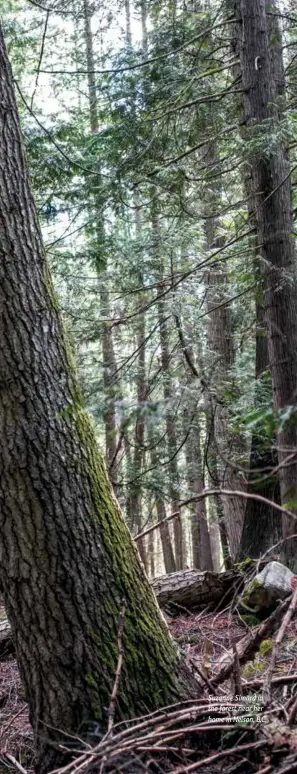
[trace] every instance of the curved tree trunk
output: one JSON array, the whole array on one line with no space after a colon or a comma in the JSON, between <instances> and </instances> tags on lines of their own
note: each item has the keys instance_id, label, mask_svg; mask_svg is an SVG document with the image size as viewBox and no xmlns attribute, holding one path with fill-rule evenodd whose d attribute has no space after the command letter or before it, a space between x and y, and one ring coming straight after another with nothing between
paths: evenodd
<instances>
[{"instance_id":1,"label":"curved tree trunk","mask_svg":"<svg viewBox=\"0 0 297 774\"><path fill-rule=\"evenodd\" d=\"M0 518L1 550L0 575L5 605L15 640L17 657L29 706L37 748L37 772L43 774L61 762L61 753L55 746L60 731L82 734L83 724L96 720L105 727L118 656L117 641L120 610L124 599L126 607L123 642L124 652L123 667L118 694L117 715L126 717L150 710L181 695L191 678L179 676L177 655L108 481L104 464L96 444L91 424L82 404L47 267L23 154L11 74L1 33L0 38L0 115L1 141L0 149L1 237L0 260L0 363L1 497Z\"/></svg>"}]
</instances>

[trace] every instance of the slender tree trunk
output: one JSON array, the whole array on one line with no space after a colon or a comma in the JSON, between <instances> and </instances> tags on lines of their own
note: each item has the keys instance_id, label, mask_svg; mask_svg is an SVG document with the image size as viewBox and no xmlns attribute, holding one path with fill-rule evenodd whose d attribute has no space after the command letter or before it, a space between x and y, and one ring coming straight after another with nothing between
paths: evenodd
<instances>
[{"instance_id":1,"label":"slender tree trunk","mask_svg":"<svg viewBox=\"0 0 297 774\"><path fill-rule=\"evenodd\" d=\"M138 319L138 326L136 342L138 353L138 358L136 382L137 398L137 417L135 425L135 432L133 442L134 448L132 470L132 479L130 487L130 494L128 499L129 505L129 516L132 527L138 535L142 528L142 498L141 488L142 484L140 475L144 463L145 433L144 405L146 398L147 392L145 368L145 316L143 312ZM144 540L138 540L138 548L143 562L146 567L146 550Z\"/></svg>"},{"instance_id":2,"label":"slender tree trunk","mask_svg":"<svg viewBox=\"0 0 297 774\"><path fill-rule=\"evenodd\" d=\"M217 473L217 460L216 449L213 439L214 430L213 425L212 408L209 398L208 390L204 390L204 396L202 404L199 409L199 418L202 411L206 422L205 444L202 458L200 443L200 430L199 421L193 406L191 412L195 439L192 445L192 453L188 448L188 441L186 445L186 455L188 459L187 470L189 484L191 477L191 459L193 458L197 476L196 481L197 492L201 490L201 486L205 487L205 481L207 474L211 479L211 485L219 486L219 481ZM193 544L198 537L200 516L203 526L201 536L199 533L200 552L205 557L207 562L218 572L222 569L221 551L221 541L220 534L224 527L224 514L220 498L214 498L205 503L201 512L201 505L203 501L197 504L198 525L196 517L195 522L198 528L194 525ZM196 370L195 359L198 364L198 372L203 376L205 369L202 354L203 347L196 329L196 359L193 347L186 346L192 363L191 374L193 379L193 363ZM193 341L194 329L188 318L183 318L183 326L189 341ZM224 547L224 556L229 557L229 549L226 536L224 531L224 539L222 543ZM195 432L196 422L198 422L199 433ZM189 372L189 364L187 359L185 358ZM198 552L195 559L198 561ZM185 256L182 260L185 264ZM201 390L201 382L198 389ZM198 449L196 453L196 444Z\"/></svg>"},{"instance_id":3,"label":"slender tree trunk","mask_svg":"<svg viewBox=\"0 0 297 774\"><path fill-rule=\"evenodd\" d=\"M114 379L116 371L116 362L113 343L112 330L108 322L110 315L109 291L105 274L107 266L105 251L105 232L101 198L99 193L94 192L93 200L95 205L96 235L96 258L95 263L98 276L98 286L100 302L100 310L103 320L100 333L102 348L103 378L105 401L104 417L105 425L105 442L107 466L109 470L115 456L117 445L117 434ZM90 120L90 129L92 134L99 134L98 106L92 31L91 26L91 19L93 11L89 0L83 0L84 23L88 80L88 89ZM100 188L101 182L100 169L96 181L96 189Z\"/></svg>"},{"instance_id":4,"label":"slender tree trunk","mask_svg":"<svg viewBox=\"0 0 297 774\"><path fill-rule=\"evenodd\" d=\"M171 508L173 513L179 510L179 497L178 484L179 480L177 462L177 439L172 408L173 394L172 383L170 373L169 340L168 330L164 302L160 299L157 304L158 312L160 336L161 357L163 376L163 382L164 400L166 408L166 419L167 445L169 461L168 465L169 469L170 481ZM181 517L174 518L175 561L177 570L183 569L183 535Z\"/></svg>"},{"instance_id":5,"label":"slender tree trunk","mask_svg":"<svg viewBox=\"0 0 297 774\"><path fill-rule=\"evenodd\" d=\"M226 281L226 273L218 267L209 273L207 302L208 310L207 327L208 345L211 353L212 365L210 371L212 375L209 390L211 398L211 408L213 416L213 436L217 457L217 471L219 478L219 485L229 489L241 488L236 469L236 461L238 453L242 452L242 440L231 435L229 428L229 413L225 397L230 381L230 371L234 361L234 355L232 343L230 312L228 306L224 305ZM244 506L237 497L226 498L222 497L225 524L231 556L234 559L237 553L242 531L244 512Z\"/></svg>"},{"instance_id":6,"label":"slender tree trunk","mask_svg":"<svg viewBox=\"0 0 297 774\"><path fill-rule=\"evenodd\" d=\"M210 514L209 521L209 530L213 561L215 571L219 572L222 568L222 561L221 552L223 555L223 563L226 570L231 569L232 563L226 526L225 516L222 499L217 498L210 498L209 509ZM206 485L220 487L220 482L218 470L216 446L213 440L214 426L212 405L210 406L206 395L205 400L206 430L207 445L205 451L206 475Z\"/></svg>"},{"instance_id":7,"label":"slender tree trunk","mask_svg":"<svg viewBox=\"0 0 297 774\"><path fill-rule=\"evenodd\" d=\"M210 541L206 512L205 499L202 499L192 506L191 529L193 553L193 567L203 570L213 570L213 566ZM200 494L204 488L204 481L202 469L202 460L200 444L200 430L197 416L191 420L191 428L187 438L185 452L186 456L188 483L191 497ZM187 410L188 417L190 412ZM188 428L185 427L187 433Z\"/></svg>"},{"instance_id":8,"label":"slender tree trunk","mask_svg":"<svg viewBox=\"0 0 297 774\"><path fill-rule=\"evenodd\" d=\"M141 0L141 17L142 39L142 44L143 52L146 53L148 48L147 29L147 4L146 0Z\"/></svg>"},{"instance_id":9,"label":"slender tree trunk","mask_svg":"<svg viewBox=\"0 0 297 774\"><path fill-rule=\"evenodd\" d=\"M126 41L129 46L133 45L132 44L131 22L131 13L130 0L125 0L125 8L126 28Z\"/></svg>"},{"instance_id":10,"label":"slender tree trunk","mask_svg":"<svg viewBox=\"0 0 297 774\"><path fill-rule=\"evenodd\" d=\"M263 279L265 316L268 330L268 348L273 390L273 402L276 412L291 412L291 418L284 423L278 423L277 439L282 503L290 503L291 510L297 511L297 464L284 465L288 456L297 450L296 398L297 370L297 316L296 263L292 233L290 162L281 126L285 83L282 59L282 43L280 30L275 17L274 34L269 43L269 24L267 11L277 12L275 2L262 0L237 0L236 7L239 22L237 27L244 95L244 104L247 148L253 143L249 155L256 208L257 233L261 247L261 271ZM292 539L284 543L284 557L293 569L297 565L297 541ZM296 532L295 520L284 516L283 533L286 538Z\"/></svg>"},{"instance_id":11,"label":"slender tree trunk","mask_svg":"<svg viewBox=\"0 0 297 774\"><path fill-rule=\"evenodd\" d=\"M239 560L247 557L258 558L277 542L281 540L282 534L282 527L281 520L275 509L257 501L248 500L246 505L244 523L239 551ZM278 476L269 475L269 470L277 466L277 456L271 448L271 443L264 437L259 439L259 433L253 436L251 447L250 462L250 470L248 492L256 492L271 501L280 503L280 492ZM263 305L257 300L256 307L257 311L256 354L256 380L261 378L268 370L268 350ZM256 383L255 406L260 405L261 395L257 395L257 383Z\"/></svg>"},{"instance_id":12,"label":"slender tree trunk","mask_svg":"<svg viewBox=\"0 0 297 774\"><path fill-rule=\"evenodd\" d=\"M137 360L136 390L137 392L137 416L135 426L135 433L133 443L134 447L132 473L132 481L130 487L130 493L128 498L130 523L134 529L136 527L137 533L141 532L143 519L142 506L142 490L141 492L142 481L140 475L144 465L145 455L145 429L144 406L147 395L146 373L145 340L146 324L145 311L138 316L136 343L136 348L138 353ZM139 204L137 193L134 196L134 218L136 242L141 245L142 229ZM132 42L131 31L131 10L129 0L125 0L126 26L126 40L129 46ZM139 540L137 543L140 554L145 567L147 567L147 556L145 540ZM142 39L142 47L144 51L146 47L145 20L145 8L143 12ZM139 286L143 285L143 279L142 272L139 270Z\"/></svg>"},{"instance_id":13,"label":"slender tree trunk","mask_svg":"<svg viewBox=\"0 0 297 774\"><path fill-rule=\"evenodd\" d=\"M178 451L176 430L174 416L172 409L173 397L173 388L170 370L169 339L169 335L166 312L166 303L160 298L157 303L157 311L159 324L160 340L161 360L163 379L163 390L165 409L166 413L165 417L168 455L169 461L168 465L170 481L171 511L175 512L179 510L179 480L177 458ZM174 519L174 541L176 570L183 570L184 560L183 532L181 516ZM158 260L158 291L160 294L162 290L163 270L163 265L162 256L160 250L160 240L158 214L153 206L152 213L152 230L155 243L155 249Z\"/></svg>"},{"instance_id":14,"label":"slender tree trunk","mask_svg":"<svg viewBox=\"0 0 297 774\"><path fill-rule=\"evenodd\" d=\"M167 575L176 571L176 566L168 521L160 524L160 533L165 571ZM163 522L167 515L163 496L162 495L157 480L156 485L155 500L158 522ZM156 442L152 430L149 429L149 437L151 461L154 472L154 477L158 478L159 465Z\"/></svg>"},{"instance_id":15,"label":"slender tree trunk","mask_svg":"<svg viewBox=\"0 0 297 774\"><path fill-rule=\"evenodd\" d=\"M218 261L215 267L210 269L207 274L207 338L210 355L209 370L211 376L209 390L213 415L213 431L212 436L216 451L217 461L217 471L219 478L219 485L229 489L237 489L242 487L236 471L236 459L238 455L242 454L243 442L241 438L233 436L229 428L229 412L226 404L225 393L230 386L231 370L234 363L234 354L231 313L228 305L224 304L228 279L226 271L222 264ZM237 553L242 531L244 512L244 503L235 497L226 498L222 497L225 525L231 557L234 559ZM207 218L205 224L206 248L210 250L223 245L225 239L217 236L218 226L217 218L210 216L219 209L221 201L220 183L216 183L205 191L205 210ZM218 159L217 147L213 143L208 146L207 156L210 163Z\"/></svg>"},{"instance_id":16,"label":"slender tree trunk","mask_svg":"<svg viewBox=\"0 0 297 774\"><path fill-rule=\"evenodd\" d=\"M265 393L269 392L269 374L270 374L266 323L263 302L263 290L258 253L258 246L261 241L257 232L257 221L256 217L257 201L254 196L252 179L250 173L250 165L245 169L244 182L244 190L246 195L250 226L254 228L253 245L253 255L254 273L257 283L256 300L255 304L256 310L255 395L255 409L260 409L263 404L263 379L265 379ZM263 504L257 501L247 500L245 510L244 523L238 555L238 559L242 560L249 556L258 558L270 547L282 539L282 523L274 508ZM269 468L271 472L277 465L277 452L272 446L272 439L268 438L264 426L254 431L251 444L250 455L248 492L256 492L266 498L280 504L279 475L269 476ZM236 63L233 68L234 79L240 77L241 70L240 66L238 44L238 37L235 33L232 43L232 54ZM274 17L270 17L268 22L269 38L273 48L275 25ZM241 94L236 101L240 118L242 118L242 99ZM245 139L245 129L241 129L242 138ZM272 389L271 391L271 406L272 404Z\"/></svg>"},{"instance_id":17,"label":"slender tree trunk","mask_svg":"<svg viewBox=\"0 0 297 774\"><path fill-rule=\"evenodd\" d=\"M239 561L248 557L257 558L282 539L282 523L280 517L272 506L265 505L257 501L247 500L245 510L244 522L238 556ZM272 441L264 430L259 429L253 433L250 455L248 492L256 492L270 501L280 503L280 488L278 475L269 475L269 468L272 472L277 465L277 453L272 447ZM269 388L268 381L270 372L269 363L267 332L263 303L259 296L261 288L258 255L254 248L254 264L255 276L258 281L256 300L256 341L255 376L256 380L255 389L255 409L259 409L263 403L263 378L265 378L266 392ZM258 244L257 223L255 218L256 204L253 198L250 178L247 176L245 187L248 198L248 206L250 222L255 228L255 239ZM271 391L271 405L272 403L272 389Z\"/></svg>"},{"instance_id":18,"label":"slender tree trunk","mask_svg":"<svg viewBox=\"0 0 297 774\"><path fill-rule=\"evenodd\" d=\"M0 253L1 295L0 355L1 497L0 520L1 548L0 579L4 592L4 601L13 632L18 662L29 706L37 749L36 772L44 774L63 761L63 753L56 746L61 732L79 734L84 724L96 720L106 727L110 697L118 660L117 643L120 610L124 599L126 607L123 641L124 653L123 666L117 699L117 716L129 717L153 709L184 694L192 679L180 671L178 657L109 484L104 464L96 444L91 424L82 404L47 267L33 199L28 182L10 69L3 40L0 33L0 132L1 249Z\"/></svg>"},{"instance_id":19,"label":"slender tree trunk","mask_svg":"<svg viewBox=\"0 0 297 774\"><path fill-rule=\"evenodd\" d=\"M191 345L186 345L179 318L176 317L185 370L189 380L187 395L187 401L184 408L183 434L186 439L185 444L185 452L188 484L189 492L193 495L198 495L203 491L205 483L201 447L201 435L199 417L200 408L197 404L195 385L191 383L195 380L195 376L189 365L189 361L195 366L193 349ZM193 566L202 570L213 570L213 564L205 498L201 498L191 508L191 529Z\"/></svg>"}]
</instances>

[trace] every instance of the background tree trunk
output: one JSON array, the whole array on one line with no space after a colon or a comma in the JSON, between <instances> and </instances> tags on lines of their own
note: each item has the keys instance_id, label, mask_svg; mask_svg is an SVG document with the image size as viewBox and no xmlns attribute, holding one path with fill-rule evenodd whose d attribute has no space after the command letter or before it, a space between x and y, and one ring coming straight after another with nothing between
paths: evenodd
<instances>
[{"instance_id":1,"label":"background tree trunk","mask_svg":"<svg viewBox=\"0 0 297 774\"><path fill-rule=\"evenodd\" d=\"M258 501L247 500L242 535L239 550L238 558L243 560L247 557L258 558L277 542L281 540L282 534L282 524L280 516L271 505L271 507ZM269 475L269 467L272 471L277 464L277 454L272 451L271 444L266 437L259 438L259 434L255 433L252 439L249 468L250 466L248 492L255 492L272 501L280 503L280 492L278 476ZM257 300L256 307L257 326L256 339L256 378L260 378L268 369L268 349L265 324L262 304ZM257 408L257 385L256 383L255 406Z\"/></svg>"},{"instance_id":2,"label":"background tree trunk","mask_svg":"<svg viewBox=\"0 0 297 774\"><path fill-rule=\"evenodd\" d=\"M106 275L107 263L105 252L105 232L102 196L100 196L100 186L102 186L100 167L95 182L95 186L93 195L96 242L96 253L95 262L98 278L98 289L100 301L100 311L103 321L100 327L100 335L102 347L102 358L105 405L104 409L106 458L108 470L114 462L117 448L117 433L115 399L115 386L113 382L116 374L116 362L114 350L112 330L108 321L110 314L109 292ZM95 64L91 23L93 8L88 0L83 0L83 7L88 87L88 95L91 133L96 135L99 131L98 105L95 72Z\"/></svg>"},{"instance_id":3,"label":"background tree trunk","mask_svg":"<svg viewBox=\"0 0 297 774\"><path fill-rule=\"evenodd\" d=\"M257 203L256 210L257 233L261 249L261 271L263 279L265 317L268 330L268 348L273 390L273 402L277 415L285 410L292 415L285 423L278 420L277 432L278 460L281 465L280 480L282 504L291 503L290 507L297 512L297 464L284 466L286 458L297 450L296 398L297 370L297 316L296 263L292 233L290 162L281 126L285 82L282 58L282 45L280 29L275 17L273 41L271 35L269 47L269 26L267 10L277 12L275 3L262 0L237 0L236 5L239 22L237 27L243 85L247 148L253 142L253 150L249 152L254 199ZM296 565L297 539L284 543L284 557L293 569ZM295 520L283 517L284 538L295 532Z\"/></svg>"}]
</instances>

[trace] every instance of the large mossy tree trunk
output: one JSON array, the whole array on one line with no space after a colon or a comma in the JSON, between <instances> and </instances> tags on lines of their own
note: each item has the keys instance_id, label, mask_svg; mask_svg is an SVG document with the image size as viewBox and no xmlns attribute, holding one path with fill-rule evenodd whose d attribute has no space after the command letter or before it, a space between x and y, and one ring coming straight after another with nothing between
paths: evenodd
<instances>
[{"instance_id":1,"label":"large mossy tree trunk","mask_svg":"<svg viewBox=\"0 0 297 774\"><path fill-rule=\"evenodd\" d=\"M282 43L280 29L275 15L274 36L270 35L270 13L277 14L277 8L273 0L236 0L235 5L238 19L237 30L244 98L246 147L248 154L247 158L251 171L254 199L257 203L255 212L258 239L261 246L260 264L263 281L263 300L268 333L268 351L272 377L273 403L277 415L287 413L287 422L278 422L277 440L281 495L282 503L290 504L290 508L296 512L297 489L296 484L297 464L293 459L297 448L296 399L297 369L297 326L296 307L297 303L296 260L292 235L292 221L290 164L284 129L284 106L285 80L282 56ZM291 538L284 545L284 558L292 568L296 568L296 539ZM288 538L296 532L295 518L284 517L284 537ZM290 464L285 463L290 456Z\"/></svg>"},{"instance_id":2,"label":"large mossy tree trunk","mask_svg":"<svg viewBox=\"0 0 297 774\"><path fill-rule=\"evenodd\" d=\"M0 310L0 420L1 438L0 461L1 480L0 493L0 582L3 587L5 605L12 628L18 661L29 707L37 749L36 771L43 774L62 761L55 744L62 732L83 733L83 724L96 720L106 727L110 699L117 663L117 640L120 610L124 598L126 607L123 641L124 654L122 674L117 699L117 715L122 718L149 711L186 693L192 679L180 670L176 652L133 543L109 484L103 460L98 450L90 421L82 405L48 271L25 163L10 70L3 39L0 32L0 200Z\"/></svg>"}]
</instances>

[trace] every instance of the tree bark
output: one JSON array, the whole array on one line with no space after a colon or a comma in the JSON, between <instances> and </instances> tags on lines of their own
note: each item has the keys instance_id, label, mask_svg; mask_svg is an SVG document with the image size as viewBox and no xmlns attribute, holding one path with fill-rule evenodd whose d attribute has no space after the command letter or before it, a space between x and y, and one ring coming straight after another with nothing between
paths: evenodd
<instances>
[{"instance_id":1,"label":"tree bark","mask_svg":"<svg viewBox=\"0 0 297 774\"><path fill-rule=\"evenodd\" d=\"M149 711L186 693L192 679L184 674L180 675L177 655L110 486L102 457L97 447L92 426L83 406L45 259L41 236L25 163L10 69L1 32L0 37L0 191L1 199L0 222L1 241L0 256L0 422L1 438L0 461L0 524L1 544L0 577L5 605L15 641L17 658L29 706L37 750L36 770L41 774L62 763L63 755L56 745L62 732L82 733L89 721L97 721L106 727L111 693L118 659L117 642L120 611L124 597L126 608L123 641L124 653L123 666L117 699L117 716L127 717Z\"/></svg>"},{"instance_id":2,"label":"tree bark","mask_svg":"<svg viewBox=\"0 0 297 774\"><path fill-rule=\"evenodd\" d=\"M292 233L290 162L282 128L285 84L282 56L282 42L279 26L275 17L273 41L269 44L269 24L267 11L277 11L275 3L262 0L237 0L235 4L239 22L237 27L243 85L247 148L249 152L254 196L257 203L256 210L257 233L261 246L261 271L263 279L265 315L268 329L268 348L273 390L273 402L277 418L283 410L292 411L291 419L277 425L278 460L281 465L280 472L281 500L283 504L290 502L290 508L296 511L297 490L296 486L297 465L284 466L284 460L297 449L296 397L297 371L297 321L296 312L297 300L295 255ZM292 539L284 543L284 558L291 568L296 567L297 541ZM283 521L284 538L292 535L296 530L294 520L286 516Z\"/></svg>"}]
</instances>

